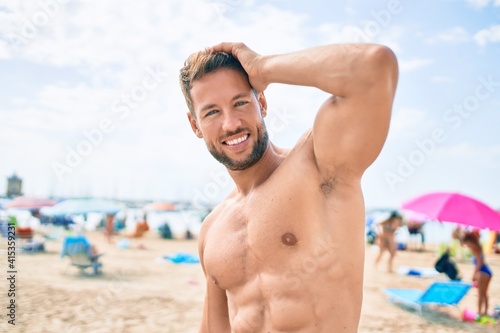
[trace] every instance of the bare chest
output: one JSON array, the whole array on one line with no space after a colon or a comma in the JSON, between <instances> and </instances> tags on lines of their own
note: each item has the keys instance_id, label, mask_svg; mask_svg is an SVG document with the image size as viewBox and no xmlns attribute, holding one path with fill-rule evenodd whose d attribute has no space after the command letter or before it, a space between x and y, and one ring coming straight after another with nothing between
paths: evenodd
<instances>
[{"instance_id":1,"label":"bare chest","mask_svg":"<svg viewBox=\"0 0 500 333\"><path fill-rule=\"evenodd\" d=\"M251 200L241 206L228 207L219 213L210 229L204 248L204 264L210 279L224 289L228 289L240 286L250 282L257 277L279 275L285 270L289 270L295 263L303 262L305 258L321 258L322 262L326 265L334 259L324 260L324 254L332 253L332 243L324 226L322 215L306 209L300 197L286 196L265 196L256 201Z\"/></svg>"}]
</instances>

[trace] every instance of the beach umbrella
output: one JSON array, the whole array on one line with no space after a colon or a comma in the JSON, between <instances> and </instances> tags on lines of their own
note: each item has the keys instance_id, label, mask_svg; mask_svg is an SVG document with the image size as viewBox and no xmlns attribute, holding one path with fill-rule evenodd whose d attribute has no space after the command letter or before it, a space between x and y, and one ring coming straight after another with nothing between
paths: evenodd
<instances>
[{"instance_id":1,"label":"beach umbrella","mask_svg":"<svg viewBox=\"0 0 500 333\"><path fill-rule=\"evenodd\" d=\"M123 204L111 200L92 198L83 198L81 199L69 199L62 201L51 207L45 207L40 210L40 214L47 216L54 216L77 215L91 213L95 213L114 214L126 208Z\"/></svg>"},{"instance_id":2,"label":"beach umbrella","mask_svg":"<svg viewBox=\"0 0 500 333\"><path fill-rule=\"evenodd\" d=\"M416 223L423 223L427 222L431 220L427 215L414 211L410 210L407 210L403 212L404 219L407 221L413 222Z\"/></svg>"},{"instance_id":3,"label":"beach umbrella","mask_svg":"<svg viewBox=\"0 0 500 333\"><path fill-rule=\"evenodd\" d=\"M407 201L402 204L403 209L415 212L426 216L430 219L437 220L443 222L451 222L476 228L481 229L500 230L500 213L481 201L472 197L460 193L452 192L432 192L418 196Z\"/></svg>"},{"instance_id":4,"label":"beach umbrella","mask_svg":"<svg viewBox=\"0 0 500 333\"><path fill-rule=\"evenodd\" d=\"M158 201L160 202L155 202L148 204L143 207L144 210L149 211L174 211L176 210L176 206L173 204L168 202L164 202Z\"/></svg>"},{"instance_id":5,"label":"beach umbrella","mask_svg":"<svg viewBox=\"0 0 500 333\"><path fill-rule=\"evenodd\" d=\"M36 210L45 207L56 205L56 201L48 199L43 198L31 197L27 197L21 196L15 198L11 201L7 202L2 206L5 208L15 209Z\"/></svg>"}]
</instances>

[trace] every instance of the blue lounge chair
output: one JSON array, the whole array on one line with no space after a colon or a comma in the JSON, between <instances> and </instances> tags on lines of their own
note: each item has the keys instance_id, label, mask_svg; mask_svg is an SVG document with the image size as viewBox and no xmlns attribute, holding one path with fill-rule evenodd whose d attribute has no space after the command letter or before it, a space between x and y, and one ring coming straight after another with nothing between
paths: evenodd
<instances>
[{"instance_id":1,"label":"blue lounge chair","mask_svg":"<svg viewBox=\"0 0 500 333\"><path fill-rule=\"evenodd\" d=\"M67 236L64 240L62 249L61 253L61 257L69 256L72 265L77 267L80 269L80 273L84 273L85 269L92 268L95 275L101 274L102 263L99 262L99 259L102 254L93 254L91 249L91 245L85 236Z\"/></svg>"},{"instance_id":2,"label":"blue lounge chair","mask_svg":"<svg viewBox=\"0 0 500 333\"><path fill-rule=\"evenodd\" d=\"M426 290L389 288L385 289L385 293L389 298L390 300L418 310L421 315L423 307L432 304L440 306L456 306L467 293L472 286L472 284L458 281L436 281L429 286Z\"/></svg>"}]
</instances>

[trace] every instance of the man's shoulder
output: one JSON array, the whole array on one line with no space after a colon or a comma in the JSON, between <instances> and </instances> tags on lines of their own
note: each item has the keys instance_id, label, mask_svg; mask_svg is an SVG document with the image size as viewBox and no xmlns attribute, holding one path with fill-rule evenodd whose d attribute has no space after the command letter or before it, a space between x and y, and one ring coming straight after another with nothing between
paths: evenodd
<instances>
[{"instance_id":1,"label":"man's shoulder","mask_svg":"<svg viewBox=\"0 0 500 333\"><path fill-rule=\"evenodd\" d=\"M312 132L312 128L310 128L302 134L302 135L297 141L293 149L294 150L304 147L305 148L313 149L310 147L306 144L312 144L313 140Z\"/></svg>"},{"instance_id":2,"label":"man's shoulder","mask_svg":"<svg viewBox=\"0 0 500 333\"><path fill-rule=\"evenodd\" d=\"M214 206L203 220L203 224L209 225L210 224L214 221L229 204L228 202L231 200L231 193L228 197Z\"/></svg>"},{"instance_id":3,"label":"man's shoulder","mask_svg":"<svg viewBox=\"0 0 500 333\"><path fill-rule=\"evenodd\" d=\"M218 204L212 208L210 212L207 214L203 220L201 225L200 236L199 236L201 240L204 240L206 235L211 228L212 226L218 219L221 215L221 211L222 212L225 210L228 205L227 203L227 199Z\"/></svg>"},{"instance_id":4,"label":"man's shoulder","mask_svg":"<svg viewBox=\"0 0 500 333\"><path fill-rule=\"evenodd\" d=\"M283 160L280 165L278 174L286 175L284 177L296 176L295 172L290 173L290 170L303 170L303 172L313 172L316 168L316 161L314 155L314 147L312 131L310 128L298 139L295 145L291 148L283 151ZM303 169L304 166L306 170Z\"/></svg>"},{"instance_id":5,"label":"man's shoulder","mask_svg":"<svg viewBox=\"0 0 500 333\"><path fill-rule=\"evenodd\" d=\"M306 159L313 159L314 154L313 153L313 144L312 129L308 129L304 134L302 134L299 138L293 147L286 149L281 149L282 154L284 158L284 161L295 161L298 157L302 162Z\"/></svg>"}]
</instances>

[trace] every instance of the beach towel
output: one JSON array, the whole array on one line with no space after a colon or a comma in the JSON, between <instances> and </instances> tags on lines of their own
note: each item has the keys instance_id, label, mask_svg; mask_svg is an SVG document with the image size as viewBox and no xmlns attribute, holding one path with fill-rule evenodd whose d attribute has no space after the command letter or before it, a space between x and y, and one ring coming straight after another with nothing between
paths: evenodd
<instances>
[{"instance_id":1,"label":"beach towel","mask_svg":"<svg viewBox=\"0 0 500 333\"><path fill-rule=\"evenodd\" d=\"M174 263L180 264L178 263L187 263L191 264L194 263L198 263L200 262L199 258L195 255L188 253L183 252L179 252L171 255L166 255L162 257Z\"/></svg>"},{"instance_id":2,"label":"beach towel","mask_svg":"<svg viewBox=\"0 0 500 333\"><path fill-rule=\"evenodd\" d=\"M397 271L399 275L405 275L418 277L425 278L430 278L438 276L440 274L435 268L431 267L416 267L400 266Z\"/></svg>"}]
</instances>

